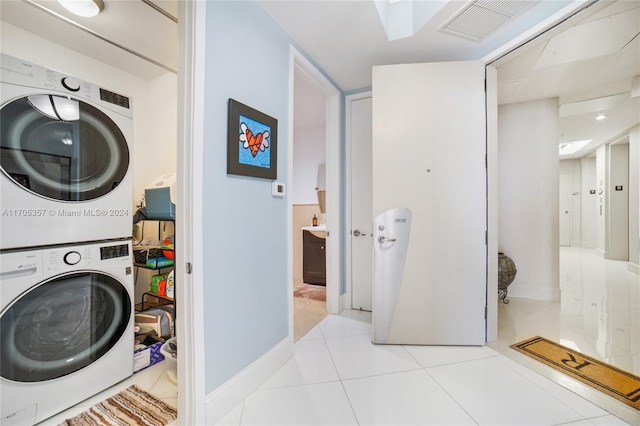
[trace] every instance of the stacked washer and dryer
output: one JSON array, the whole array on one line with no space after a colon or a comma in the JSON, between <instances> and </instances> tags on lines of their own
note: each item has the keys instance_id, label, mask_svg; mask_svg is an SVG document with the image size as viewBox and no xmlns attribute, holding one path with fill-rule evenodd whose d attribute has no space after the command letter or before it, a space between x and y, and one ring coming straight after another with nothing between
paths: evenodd
<instances>
[{"instance_id":1,"label":"stacked washer and dryer","mask_svg":"<svg viewBox=\"0 0 640 426\"><path fill-rule=\"evenodd\" d=\"M133 347L134 289L131 238L133 189L131 168L132 114L129 98L64 74L2 54L0 86L0 385L1 404L0 425L33 425L133 375Z\"/></svg>"}]
</instances>

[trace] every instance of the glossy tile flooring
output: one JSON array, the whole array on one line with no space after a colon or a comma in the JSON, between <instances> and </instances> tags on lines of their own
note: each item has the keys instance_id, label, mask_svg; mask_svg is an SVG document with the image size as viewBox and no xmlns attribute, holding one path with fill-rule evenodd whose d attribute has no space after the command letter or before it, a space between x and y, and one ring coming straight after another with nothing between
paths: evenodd
<instances>
[{"instance_id":1,"label":"glossy tile flooring","mask_svg":"<svg viewBox=\"0 0 640 426\"><path fill-rule=\"evenodd\" d=\"M574 247L560 247L560 276L561 302L551 302L511 298L509 305L499 304L499 334L500 343L507 345L536 335L540 335L599 359L640 376L640 289L639 276L628 271L627 262L623 261L604 260L592 250Z\"/></svg>"},{"instance_id":2,"label":"glossy tile flooring","mask_svg":"<svg viewBox=\"0 0 640 426\"><path fill-rule=\"evenodd\" d=\"M553 302L510 298L509 305L499 305L499 340L483 347L376 346L370 343L370 312L346 311L339 316L328 316L295 343L295 357L221 421L218 425L402 425L640 425L640 415L638 411L509 348L510 344L535 335L542 335L638 374L640 327L638 275L627 272L627 263L604 260L589 250L577 248L561 248L561 275L562 302Z\"/></svg>"},{"instance_id":3,"label":"glossy tile flooring","mask_svg":"<svg viewBox=\"0 0 640 426\"><path fill-rule=\"evenodd\" d=\"M340 316L328 316L295 344L295 357L217 424L222 425L470 425L614 425L635 424L633 409L627 410L625 421L600 407L597 397L592 402L489 347L397 346L378 346L370 343L370 316L366 313L348 311ZM621 406L617 401L609 401Z\"/></svg>"}]
</instances>

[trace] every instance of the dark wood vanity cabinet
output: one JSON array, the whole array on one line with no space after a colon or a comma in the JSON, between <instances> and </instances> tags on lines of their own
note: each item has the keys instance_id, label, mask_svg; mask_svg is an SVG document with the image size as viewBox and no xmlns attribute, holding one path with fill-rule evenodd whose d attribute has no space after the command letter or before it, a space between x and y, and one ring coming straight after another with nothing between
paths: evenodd
<instances>
[{"instance_id":1,"label":"dark wood vanity cabinet","mask_svg":"<svg viewBox=\"0 0 640 426\"><path fill-rule=\"evenodd\" d=\"M326 239L318 237L311 232L303 229L303 281L309 284L326 285Z\"/></svg>"}]
</instances>

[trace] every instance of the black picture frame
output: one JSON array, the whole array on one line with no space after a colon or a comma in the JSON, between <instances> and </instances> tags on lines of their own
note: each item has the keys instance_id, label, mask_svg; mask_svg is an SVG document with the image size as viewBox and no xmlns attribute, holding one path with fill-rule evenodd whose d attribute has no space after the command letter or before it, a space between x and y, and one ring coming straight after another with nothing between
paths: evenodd
<instances>
[{"instance_id":1,"label":"black picture frame","mask_svg":"<svg viewBox=\"0 0 640 426\"><path fill-rule=\"evenodd\" d=\"M273 180L277 180L277 119L230 98L228 106L228 132L227 155L227 174L240 175Z\"/></svg>"}]
</instances>

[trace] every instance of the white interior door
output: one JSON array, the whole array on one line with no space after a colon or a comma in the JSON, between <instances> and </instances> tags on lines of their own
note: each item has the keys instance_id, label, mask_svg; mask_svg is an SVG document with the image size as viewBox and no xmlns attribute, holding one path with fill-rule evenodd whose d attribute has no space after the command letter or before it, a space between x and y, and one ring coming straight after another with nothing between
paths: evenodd
<instances>
[{"instance_id":1,"label":"white interior door","mask_svg":"<svg viewBox=\"0 0 640 426\"><path fill-rule=\"evenodd\" d=\"M487 257L486 240L487 206L485 66L481 61L380 66L373 69L373 144L372 149L373 217L393 208L406 207L412 212L412 221L403 274L389 329L387 344L410 344L480 345L485 343L485 315L487 284ZM378 304L390 303L374 290L374 325Z\"/></svg>"},{"instance_id":2,"label":"white interior door","mask_svg":"<svg viewBox=\"0 0 640 426\"><path fill-rule=\"evenodd\" d=\"M350 147L351 197L351 271L352 309L372 310L373 272L373 251L372 240L373 236L372 213L372 184L371 180L372 158L371 154L372 138L372 100L370 96L358 99L350 101L349 133Z\"/></svg>"},{"instance_id":3,"label":"white interior door","mask_svg":"<svg viewBox=\"0 0 640 426\"><path fill-rule=\"evenodd\" d=\"M560 185L559 192L560 196L559 205L559 242L560 246L571 246L572 230L572 173L560 173L560 179L559 181Z\"/></svg>"}]
</instances>

